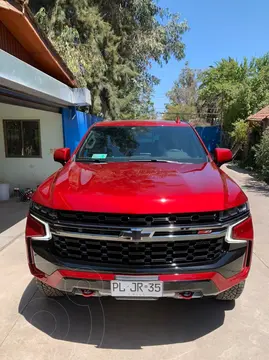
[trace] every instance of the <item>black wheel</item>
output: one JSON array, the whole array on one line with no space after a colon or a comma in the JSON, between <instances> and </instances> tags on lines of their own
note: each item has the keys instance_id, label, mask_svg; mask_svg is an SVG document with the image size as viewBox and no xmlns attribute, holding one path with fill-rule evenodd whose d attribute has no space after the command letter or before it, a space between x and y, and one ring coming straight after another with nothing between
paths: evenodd
<instances>
[{"instance_id":1,"label":"black wheel","mask_svg":"<svg viewBox=\"0 0 269 360\"><path fill-rule=\"evenodd\" d=\"M64 293L59 290L52 287L44 283L37 279L36 278L36 283L38 288L41 293L47 297L57 297L64 296Z\"/></svg>"},{"instance_id":2,"label":"black wheel","mask_svg":"<svg viewBox=\"0 0 269 360\"><path fill-rule=\"evenodd\" d=\"M219 300L235 300L239 298L239 297L242 293L244 289L245 283L245 281L242 281L242 282L223 292L216 296L216 299Z\"/></svg>"}]
</instances>

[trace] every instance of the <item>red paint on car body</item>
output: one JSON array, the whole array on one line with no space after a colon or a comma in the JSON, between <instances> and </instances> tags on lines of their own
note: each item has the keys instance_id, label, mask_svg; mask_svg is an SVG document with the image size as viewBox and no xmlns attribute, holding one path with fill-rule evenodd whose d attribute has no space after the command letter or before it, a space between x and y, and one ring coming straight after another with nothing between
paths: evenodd
<instances>
[{"instance_id":1,"label":"red paint on car body","mask_svg":"<svg viewBox=\"0 0 269 360\"><path fill-rule=\"evenodd\" d=\"M241 206L247 202L247 197L237 184L225 173L218 167L224 162L230 160L232 154L226 149L218 149L215 154L219 166L216 165L197 132L193 129L207 156L208 161L199 164L170 162L76 162L76 156L81 145L87 137L89 132L86 134L70 159L68 149L58 149L55 155L56 159L66 164L41 184L35 193L32 200L38 204L50 209L82 212L125 214L174 214L216 212L221 212ZM175 273L167 272L158 274L158 280L165 282L199 282L208 281L214 283L219 292L226 290L245 280L249 273L252 250L252 246L246 245L246 250L239 254L239 264L237 274L228 268L227 274L231 277L226 277L211 267L206 271L189 273L188 266L176 268ZM112 264L110 272L94 271L72 270L67 266L54 271L49 275L40 271L34 263L30 234L36 235L38 228L33 222L33 229L28 229L27 242L29 265L32 274L50 286L55 287L62 281L66 279L73 279L111 281L117 278ZM190 127L190 125L181 121L148 121L131 120L127 121L105 121L96 124L92 127L132 126L169 127ZM253 228L250 216L247 220L234 227L231 235L236 239L252 242L253 238ZM209 235L212 230L200 229L199 235ZM150 275L146 270L140 276ZM126 275L126 273L117 272L117 275ZM134 270L133 276L140 278ZM133 274L130 270L127 275Z\"/></svg>"},{"instance_id":2,"label":"red paint on car body","mask_svg":"<svg viewBox=\"0 0 269 360\"><path fill-rule=\"evenodd\" d=\"M238 206L248 200L240 188L229 176L216 166L212 160L204 164L156 163L132 163L128 162L122 163L81 163L70 160L66 165L41 184L33 196L33 200L47 207L66 210L100 212L128 213L132 214L161 213L204 212L222 210ZM183 122L177 123L170 121L135 121L121 121L101 122L94 125L98 127L103 126L174 126L185 127L190 125Z\"/></svg>"},{"instance_id":3,"label":"red paint on car body","mask_svg":"<svg viewBox=\"0 0 269 360\"><path fill-rule=\"evenodd\" d=\"M48 207L58 209L80 211L126 213L134 214L161 213L204 212L222 210L238 206L247 201L246 196L235 182L212 162L201 164L135 163L124 163L90 164L75 162L70 162L45 181L34 194L33 201Z\"/></svg>"},{"instance_id":4,"label":"red paint on car body","mask_svg":"<svg viewBox=\"0 0 269 360\"><path fill-rule=\"evenodd\" d=\"M248 267L244 267L241 272L229 278L224 278L223 276L216 272L195 273L191 274L179 274L159 275L158 278L159 281L168 282L197 281L213 281L217 287L219 291L223 291L246 279L248 275L250 268ZM106 273L96 273L80 271L66 270L58 270L49 276L45 276L40 278L40 280L49 285L55 288L61 280L65 278L71 278L85 280L93 280L108 281L115 280L118 274ZM139 280L139 275L133 274L138 282ZM140 276L142 281L146 274Z\"/></svg>"}]
</instances>

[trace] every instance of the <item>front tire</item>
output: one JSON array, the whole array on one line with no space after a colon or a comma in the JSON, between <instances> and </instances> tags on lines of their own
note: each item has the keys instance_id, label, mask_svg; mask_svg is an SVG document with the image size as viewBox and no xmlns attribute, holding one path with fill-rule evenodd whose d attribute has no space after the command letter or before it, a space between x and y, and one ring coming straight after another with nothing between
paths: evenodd
<instances>
[{"instance_id":1,"label":"front tire","mask_svg":"<svg viewBox=\"0 0 269 360\"><path fill-rule=\"evenodd\" d=\"M242 293L244 289L245 283L245 281L242 281L242 282L223 292L216 296L216 299L219 300L226 301L230 301L238 299Z\"/></svg>"},{"instance_id":2,"label":"front tire","mask_svg":"<svg viewBox=\"0 0 269 360\"><path fill-rule=\"evenodd\" d=\"M59 290L52 287L48 285L37 279L36 278L36 283L38 288L41 293L47 297L59 297L64 296L64 293Z\"/></svg>"}]
</instances>

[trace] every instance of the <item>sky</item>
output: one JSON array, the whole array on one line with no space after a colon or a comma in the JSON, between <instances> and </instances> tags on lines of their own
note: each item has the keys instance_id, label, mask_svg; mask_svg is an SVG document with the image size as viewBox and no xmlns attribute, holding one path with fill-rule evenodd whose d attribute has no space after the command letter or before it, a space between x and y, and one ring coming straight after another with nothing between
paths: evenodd
<instances>
[{"instance_id":1,"label":"sky","mask_svg":"<svg viewBox=\"0 0 269 360\"><path fill-rule=\"evenodd\" d=\"M186 61L188 61L190 67L197 69L204 69L218 61L222 58L233 57L240 61L245 57L250 58L254 56L258 57L263 55L269 51L269 28L268 24L269 6L269 0L159 0L158 5L164 8L168 8L172 12L177 12L181 14L182 20L186 19L190 28L188 32L183 35L183 41L186 45L185 58L179 62L172 58L168 64L161 67L157 64L153 64L150 72L160 79L160 84L155 87L155 93L153 99L156 111L160 112L164 111L167 100L165 94L170 90L178 76Z\"/></svg>"}]
</instances>

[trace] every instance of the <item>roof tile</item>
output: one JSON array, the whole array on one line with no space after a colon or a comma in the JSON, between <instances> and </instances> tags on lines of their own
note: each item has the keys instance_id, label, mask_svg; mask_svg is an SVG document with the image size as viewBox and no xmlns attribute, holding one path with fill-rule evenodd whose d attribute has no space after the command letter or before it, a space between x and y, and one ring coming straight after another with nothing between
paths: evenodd
<instances>
[{"instance_id":1,"label":"roof tile","mask_svg":"<svg viewBox=\"0 0 269 360\"><path fill-rule=\"evenodd\" d=\"M269 105L265 107L255 114L251 115L247 118L247 120L252 121L262 121L269 118Z\"/></svg>"}]
</instances>

